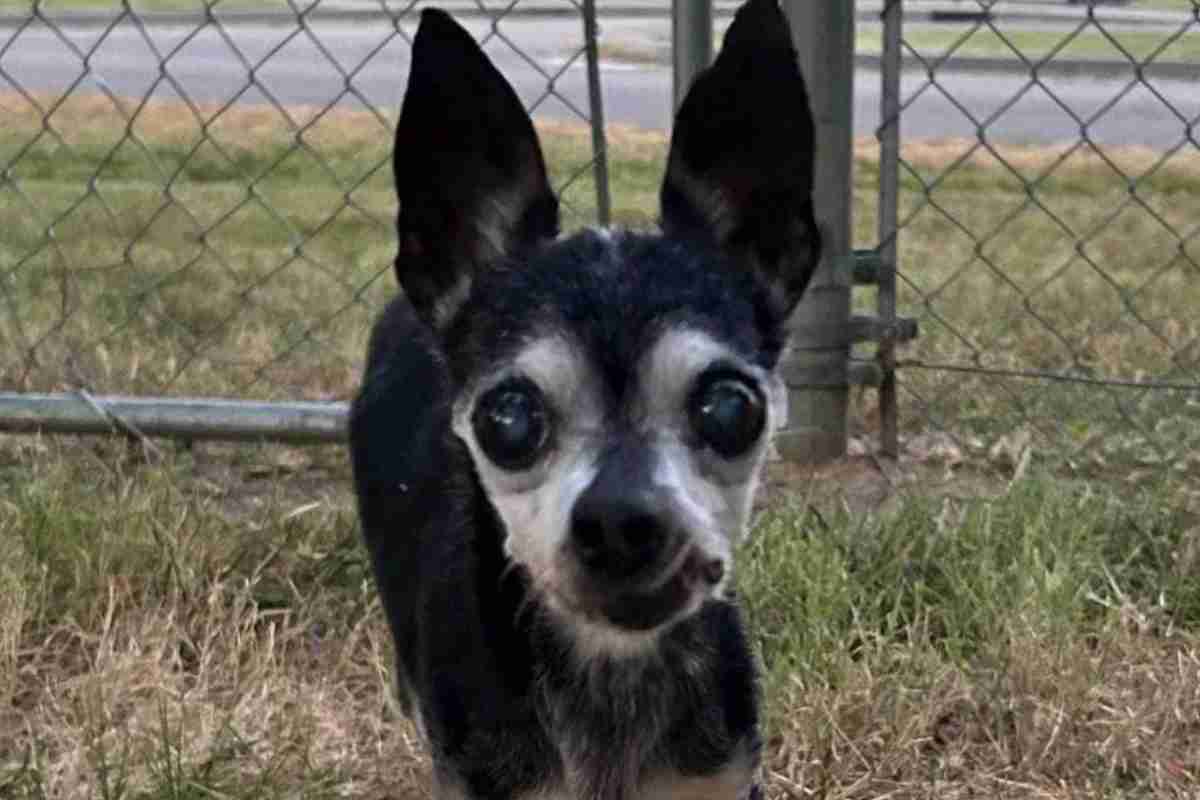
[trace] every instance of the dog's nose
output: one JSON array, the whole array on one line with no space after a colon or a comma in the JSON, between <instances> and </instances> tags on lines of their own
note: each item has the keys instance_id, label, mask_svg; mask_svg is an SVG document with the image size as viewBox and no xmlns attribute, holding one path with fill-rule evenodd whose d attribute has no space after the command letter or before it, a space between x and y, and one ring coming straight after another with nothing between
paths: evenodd
<instances>
[{"instance_id":1,"label":"dog's nose","mask_svg":"<svg viewBox=\"0 0 1200 800\"><path fill-rule=\"evenodd\" d=\"M583 566L594 575L614 581L629 581L656 571L655 567L660 566L671 539L670 530L654 506L653 494L614 496L598 482L580 497L573 510L571 535L576 554Z\"/></svg>"},{"instance_id":2,"label":"dog's nose","mask_svg":"<svg viewBox=\"0 0 1200 800\"><path fill-rule=\"evenodd\" d=\"M608 583L637 584L642 578L654 578L678 550L669 504L654 482L655 454L637 438L632 436L616 443L606 453L592 482L576 501L571 518L570 544L581 565L592 577Z\"/></svg>"}]
</instances>

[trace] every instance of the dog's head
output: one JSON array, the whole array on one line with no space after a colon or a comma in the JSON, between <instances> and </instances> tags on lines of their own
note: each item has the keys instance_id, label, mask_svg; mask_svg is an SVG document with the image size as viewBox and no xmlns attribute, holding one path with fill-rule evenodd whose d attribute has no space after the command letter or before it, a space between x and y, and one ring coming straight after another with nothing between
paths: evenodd
<instances>
[{"instance_id":1,"label":"dog's head","mask_svg":"<svg viewBox=\"0 0 1200 800\"><path fill-rule=\"evenodd\" d=\"M784 391L775 369L786 338L785 324L819 261L820 241L812 209L813 124L785 19L774 0L751 0L737 13L715 65L699 77L677 115L662 196L662 234L586 231L558 240L558 210L534 128L515 93L466 32L442 12L425 11L414 44L412 71L396 136L395 171L401 204L396 272L409 300L437 338L454 380L453 430L470 452L476 473L506 532L505 552L530 573L537 591L558 615L613 642L644 637L695 611L728 583L733 543L743 534L770 434L784 414Z\"/></svg>"}]
</instances>

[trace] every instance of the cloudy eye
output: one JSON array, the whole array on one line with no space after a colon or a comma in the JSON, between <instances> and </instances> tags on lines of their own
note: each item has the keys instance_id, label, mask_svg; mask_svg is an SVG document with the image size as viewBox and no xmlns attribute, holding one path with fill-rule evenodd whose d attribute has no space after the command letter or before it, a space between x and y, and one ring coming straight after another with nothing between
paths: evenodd
<instances>
[{"instance_id":1,"label":"cloudy eye","mask_svg":"<svg viewBox=\"0 0 1200 800\"><path fill-rule=\"evenodd\" d=\"M484 394L477 404L472 417L472 425L479 445L488 458L501 468L510 471L520 471L532 466L544 450L549 440L550 425L542 391L531 381L523 377L505 381Z\"/></svg>"},{"instance_id":2,"label":"cloudy eye","mask_svg":"<svg viewBox=\"0 0 1200 800\"><path fill-rule=\"evenodd\" d=\"M689 413L692 426L698 436L719 456L730 459L743 455L757 443L765 425L765 411L763 397L760 390L748 380L732 372L720 371L702 375L690 399Z\"/></svg>"}]
</instances>

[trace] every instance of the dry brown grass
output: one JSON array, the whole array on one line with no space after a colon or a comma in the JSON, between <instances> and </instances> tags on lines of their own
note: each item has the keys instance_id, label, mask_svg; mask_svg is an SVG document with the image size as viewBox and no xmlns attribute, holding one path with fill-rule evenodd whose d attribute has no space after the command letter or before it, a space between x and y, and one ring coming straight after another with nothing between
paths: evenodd
<instances>
[{"instance_id":1,"label":"dry brown grass","mask_svg":"<svg viewBox=\"0 0 1200 800\"><path fill-rule=\"evenodd\" d=\"M1195 639L1178 642L1129 631L1089 646L1082 642L1065 647L1061 642L1025 636L1008 643L1007 662L995 670L969 673L949 663L905 663L911 655L897 647L897 673L879 675L865 667L833 690L797 685L785 689L776 712L780 727L768 750L768 765L778 797L817 796L836 798L1041 798L1057 800L1131 796L1191 798L1200 785L1200 656Z\"/></svg>"},{"instance_id":2,"label":"dry brown grass","mask_svg":"<svg viewBox=\"0 0 1200 800\"><path fill-rule=\"evenodd\" d=\"M390 268L395 202L390 184L391 122L368 112L291 108L284 114L270 107L194 107L155 101L140 107L95 96L25 98L11 94L0 97L6 125L0 140L0 163L12 159L14 183L0 184L0 209L17 223L0 232L0 268L11 273L24 300L6 311L11 345L0 368L0 384L25 391L49 391L81 385L109 393L173 393L319 399L346 398L353 389L369 323L392 291ZM592 215L591 177L579 175L590 158L590 140L583 129L550 126L546 139L557 185L564 185L565 223L573 227Z\"/></svg>"},{"instance_id":3,"label":"dry brown grass","mask_svg":"<svg viewBox=\"0 0 1200 800\"><path fill-rule=\"evenodd\" d=\"M1155 577L1125 568L1150 553L1157 523L1138 506L1095 505L1036 481L1008 487L986 502L946 498L930 503L919 486L881 527L809 511L809 528L792 518L767 517L742 571L743 594L758 625L770 678L768 767L776 797L914 798L999 797L1009 798L1193 797L1200 786L1200 647L1195 615L1180 616L1172 579L1191 586L1200 551L1196 511L1177 519L1187 532L1167 548L1181 561L1161 564ZM807 498L826 490L819 472ZM952 539L938 543L930 530L942 530ZM768 559L792 566L765 566Z\"/></svg>"},{"instance_id":4,"label":"dry brown grass","mask_svg":"<svg viewBox=\"0 0 1200 800\"><path fill-rule=\"evenodd\" d=\"M421 796L426 764L409 724L397 718L390 695L391 645L371 586L362 570L343 476L321 481L317 492L301 494L294 474L290 492L270 481L244 478L275 457L265 451L246 459L238 503L229 503L228 489L207 479L212 467L228 470L227 456L204 452L155 467L129 460L117 445L4 438L6 499L0 512L0 537L8 554L0 575L6 589L0 598L0 795L8 797L82 798L228 796ZM316 455L326 463L318 472L342 463L339 457ZM9 481L23 477L34 482L19 490ZM73 507L86 494L93 502Z\"/></svg>"},{"instance_id":5,"label":"dry brown grass","mask_svg":"<svg viewBox=\"0 0 1200 800\"><path fill-rule=\"evenodd\" d=\"M248 104L229 107L211 103L185 104L179 101L151 100L145 102L95 93L73 93L65 97L44 93L33 93L28 96L11 93L0 94L0 109L11 132L32 132L42 128L44 120L70 144L90 143L97 137L109 140L118 139L130 132L149 141L166 144L189 144L202 132L219 139L232 136L240 146L250 149L276 144L300 128L312 131L314 144L328 146L346 144L354 148L377 147L380 130L386 130L388 121L366 111L334 110L313 106L288 106L283 113L274 106Z\"/></svg>"},{"instance_id":6,"label":"dry brown grass","mask_svg":"<svg viewBox=\"0 0 1200 800\"><path fill-rule=\"evenodd\" d=\"M286 142L297 133L317 150L347 150L369 154L389 146L392 119L369 112L311 106L288 106L285 117L273 106L199 104L189 108L178 102L154 100L141 106L95 94L73 94L64 99L35 93L36 106L20 95L0 93L0 110L10 131L31 134L42 128L44 120L69 143L79 144L99 138L115 141L129 131L151 143L190 145L201 134L252 151ZM1200 151L1186 147L1164 160L1163 152L1140 146L1103 147L1070 143L1034 146L991 143L985 148L974 139L948 138L904 141L902 148L903 160L918 169L939 173L954 165L993 169L1002 161L1032 178L1054 168L1077 178L1094 174L1111 178L1114 167L1131 176L1141 176L1156 168L1170 175L1194 179L1200 176ZM668 133L615 123L607 128L607 138L615 161L661 161L665 156ZM564 151L590 146L590 132L583 124L546 121L536 125L551 147L561 146ZM878 166L879 148L876 138L864 135L855 139L855 160L865 166Z\"/></svg>"},{"instance_id":7,"label":"dry brown grass","mask_svg":"<svg viewBox=\"0 0 1200 800\"><path fill-rule=\"evenodd\" d=\"M1184 148L1166 160L1162 151L1140 146L1103 147L1089 144L1063 143L1052 145L1032 146L991 143L985 148L975 139L949 138L905 141L902 146L902 158L918 170L939 173L952 166L967 166L992 170L1004 162L1031 179L1052 169L1078 178L1096 176L1110 179L1114 174L1114 168L1130 176L1142 176L1157 168L1169 175L1193 180L1200 176L1200 151L1193 148ZM876 165L879 160L879 145L874 138L860 137L855 141L855 159L863 163Z\"/></svg>"}]
</instances>

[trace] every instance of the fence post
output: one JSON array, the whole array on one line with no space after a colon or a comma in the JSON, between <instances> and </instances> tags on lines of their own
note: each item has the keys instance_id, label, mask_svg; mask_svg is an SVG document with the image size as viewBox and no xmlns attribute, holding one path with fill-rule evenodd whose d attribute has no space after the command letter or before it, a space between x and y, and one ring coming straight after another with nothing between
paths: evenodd
<instances>
[{"instance_id":1,"label":"fence post","mask_svg":"<svg viewBox=\"0 0 1200 800\"><path fill-rule=\"evenodd\" d=\"M881 267L878 277L877 311L880 321L888 322L896 320L896 271L898 260L898 217L901 102L901 77L903 30L903 15L902 0L885 0L883 13L881 124L878 135L880 145L879 238L879 252ZM882 370L882 380L879 388L880 446L883 455L895 458L899 453L898 406L895 372L895 341L891 338L880 341L877 358Z\"/></svg>"},{"instance_id":2,"label":"fence post","mask_svg":"<svg viewBox=\"0 0 1200 800\"><path fill-rule=\"evenodd\" d=\"M713 25L712 0L672 0L672 36L674 109L678 109L695 77L712 63Z\"/></svg>"},{"instance_id":3,"label":"fence post","mask_svg":"<svg viewBox=\"0 0 1200 800\"><path fill-rule=\"evenodd\" d=\"M611 203L608 160L598 47L598 31L595 0L583 0L584 35L588 80L590 125L592 133L594 165L593 170L596 188L597 212L597 223L604 228L611 223Z\"/></svg>"},{"instance_id":4,"label":"fence post","mask_svg":"<svg viewBox=\"0 0 1200 800\"><path fill-rule=\"evenodd\" d=\"M784 9L788 17L807 85L816 125L817 150L814 189L815 214L825 240L821 265L792 321L792 353L782 370L789 387L789 416L787 429L776 438L780 454L789 461L814 464L836 459L846 453L848 433L850 331L849 320L853 265L851 242L853 139L854 37L855 3L851 0L824 3L811 0L784 0Z\"/></svg>"}]
</instances>

